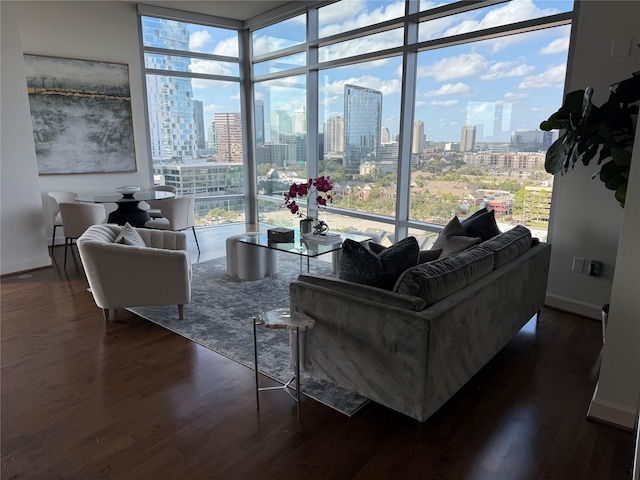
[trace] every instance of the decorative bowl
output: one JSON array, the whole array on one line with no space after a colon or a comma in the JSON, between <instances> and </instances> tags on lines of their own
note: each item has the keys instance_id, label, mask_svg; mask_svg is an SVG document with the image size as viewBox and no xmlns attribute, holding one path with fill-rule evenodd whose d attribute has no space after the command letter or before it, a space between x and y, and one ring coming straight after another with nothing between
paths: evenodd
<instances>
[{"instance_id":1,"label":"decorative bowl","mask_svg":"<svg viewBox=\"0 0 640 480\"><path fill-rule=\"evenodd\" d=\"M126 195L131 195L139 191L140 191L141 187L137 185L125 185L127 186L122 186L117 188L116 191L121 194Z\"/></svg>"}]
</instances>

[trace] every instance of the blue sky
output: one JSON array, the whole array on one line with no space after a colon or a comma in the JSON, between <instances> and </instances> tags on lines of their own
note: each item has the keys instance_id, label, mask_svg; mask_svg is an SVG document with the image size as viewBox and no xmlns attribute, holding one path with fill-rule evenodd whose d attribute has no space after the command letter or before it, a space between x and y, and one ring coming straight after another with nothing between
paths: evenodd
<instances>
[{"instance_id":1,"label":"blue sky","mask_svg":"<svg viewBox=\"0 0 640 480\"><path fill-rule=\"evenodd\" d=\"M419 54L415 112L415 118L424 122L427 139L438 141L459 141L461 128L466 124L479 124L481 133L489 140L497 140L500 129L503 136L513 130L538 128L539 124L558 108L562 101L570 28L566 26L457 46L423 52ZM342 114L344 85L348 83L375 89L383 93L383 124L394 134L398 133L402 69L401 58L392 58L320 72L320 124L326 117ZM515 0L476 11L423 23L420 27L420 40L427 40L567 11L572 8L572 1L552 1ZM405 2L348 0L319 10L321 35L341 32L401 15ZM194 98L204 101L206 121L210 120L215 112L240 111L238 87L194 79ZM292 113L305 103L304 77L298 77L271 83L268 95L263 88L256 89L256 97L265 99L272 110L283 109ZM268 51L297 43L304 39L302 16L282 24L267 28L254 34L254 48ZM190 50L227 55L237 55L237 42L228 32L192 25ZM335 45L320 52L322 58L337 58L396 45L401 41L402 31L392 31L384 34ZM212 73L231 72L223 66L200 63L191 67ZM297 86L282 87L288 82Z\"/></svg>"}]
</instances>

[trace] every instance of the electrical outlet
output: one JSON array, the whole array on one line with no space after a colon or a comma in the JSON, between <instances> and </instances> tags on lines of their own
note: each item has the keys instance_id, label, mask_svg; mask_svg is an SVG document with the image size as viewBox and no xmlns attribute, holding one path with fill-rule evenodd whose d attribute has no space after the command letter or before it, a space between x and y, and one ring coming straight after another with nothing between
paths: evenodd
<instances>
[{"instance_id":1,"label":"electrical outlet","mask_svg":"<svg viewBox=\"0 0 640 480\"><path fill-rule=\"evenodd\" d=\"M599 277L601 273L602 267L602 263L598 261L591 261L589 265L589 269L588 272L589 276L592 276Z\"/></svg>"},{"instance_id":2,"label":"electrical outlet","mask_svg":"<svg viewBox=\"0 0 640 480\"><path fill-rule=\"evenodd\" d=\"M573 257L573 261L572 270L573 272L582 273L584 270L584 261L585 259L581 257Z\"/></svg>"}]
</instances>

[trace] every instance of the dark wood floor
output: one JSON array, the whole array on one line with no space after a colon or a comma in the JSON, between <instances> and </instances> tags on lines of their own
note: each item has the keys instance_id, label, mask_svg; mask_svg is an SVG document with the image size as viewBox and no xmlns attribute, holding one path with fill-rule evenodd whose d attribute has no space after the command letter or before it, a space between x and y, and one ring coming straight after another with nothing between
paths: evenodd
<instances>
[{"instance_id":1,"label":"dark wood floor","mask_svg":"<svg viewBox=\"0 0 640 480\"><path fill-rule=\"evenodd\" d=\"M71 258L65 274L62 268L63 248L55 247L55 267L3 278L1 322L1 439L3 479L327 479L627 479L631 477L633 441L632 434L584 419L597 377L601 340L599 323L552 309L544 309L540 323L530 322L496 357L423 426L421 441L416 440L416 421L372 403L350 419L308 398L303 400L302 421L296 422L294 401L280 392L262 395L260 413L255 408L253 371L125 311L118 314L117 320L106 325L91 296L80 265ZM203 260L221 255L226 229L198 230Z\"/></svg>"}]
</instances>

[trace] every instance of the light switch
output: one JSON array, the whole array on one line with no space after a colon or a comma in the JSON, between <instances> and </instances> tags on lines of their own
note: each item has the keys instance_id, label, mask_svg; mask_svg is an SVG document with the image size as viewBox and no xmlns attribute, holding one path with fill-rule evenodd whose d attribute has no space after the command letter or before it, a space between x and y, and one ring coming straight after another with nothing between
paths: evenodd
<instances>
[{"instance_id":1,"label":"light switch","mask_svg":"<svg viewBox=\"0 0 640 480\"><path fill-rule=\"evenodd\" d=\"M617 58L628 57L631 55L631 51L633 43L633 38L618 38L612 40L611 47L611 58Z\"/></svg>"}]
</instances>

